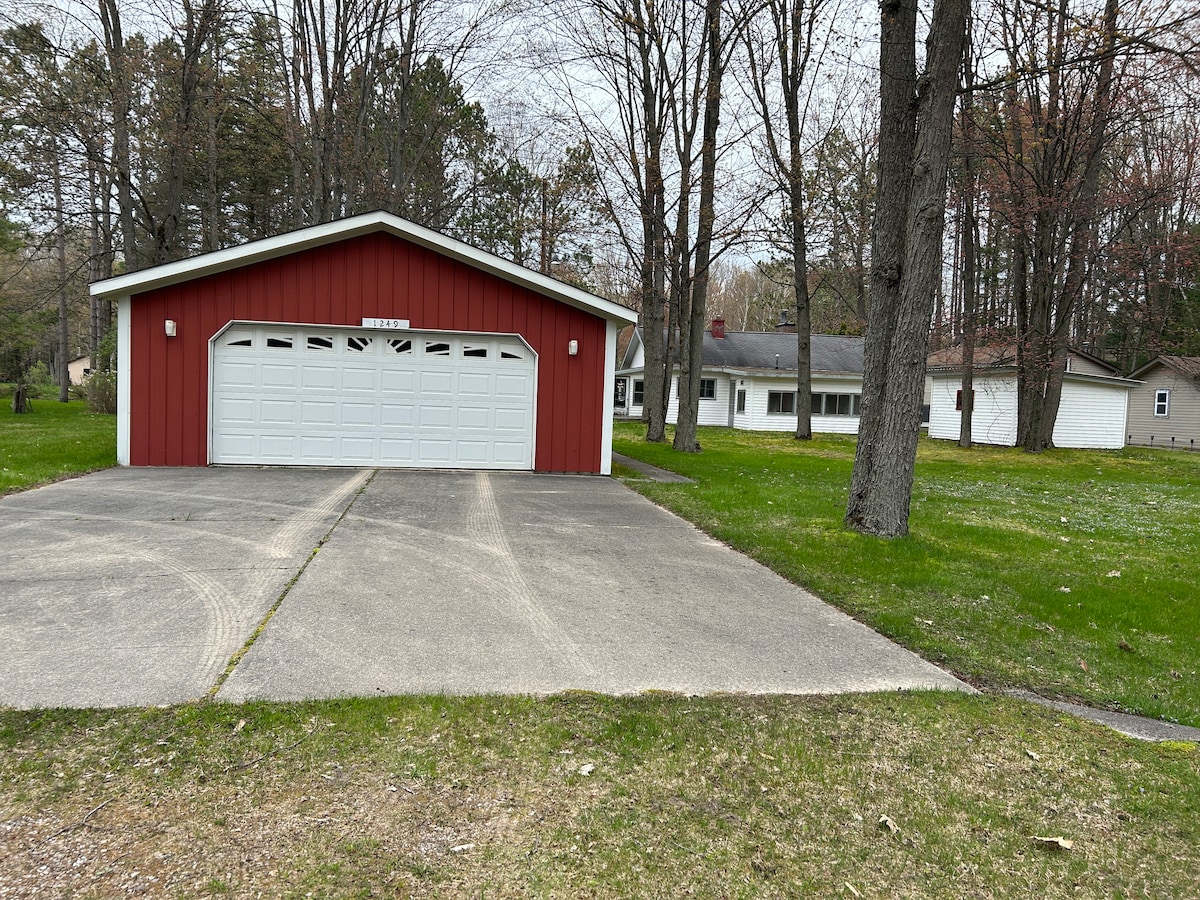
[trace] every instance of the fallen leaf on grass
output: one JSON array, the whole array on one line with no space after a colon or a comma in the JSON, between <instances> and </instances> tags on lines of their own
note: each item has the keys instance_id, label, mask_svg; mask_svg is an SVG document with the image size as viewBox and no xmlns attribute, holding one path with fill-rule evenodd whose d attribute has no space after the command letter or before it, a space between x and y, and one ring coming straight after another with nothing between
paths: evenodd
<instances>
[{"instance_id":1,"label":"fallen leaf on grass","mask_svg":"<svg viewBox=\"0 0 1200 900\"><path fill-rule=\"evenodd\" d=\"M1106 577L1113 578L1117 578L1121 577L1121 570L1113 570L1108 572Z\"/></svg>"},{"instance_id":2,"label":"fallen leaf on grass","mask_svg":"<svg viewBox=\"0 0 1200 900\"><path fill-rule=\"evenodd\" d=\"M855 897L861 897L861 894L851 883L847 882L845 884L846 889Z\"/></svg>"},{"instance_id":3,"label":"fallen leaf on grass","mask_svg":"<svg viewBox=\"0 0 1200 900\"><path fill-rule=\"evenodd\" d=\"M1058 836L1034 836L1030 839L1037 844L1047 849L1056 850L1071 850L1074 845L1074 841Z\"/></svg>"},{"instance_id":4,"label":"fallen leaf on grass","mask_svg":"<svg viewBox=\"0 0 1200 900\"><path fill-rule=\"evenodd\" d=\"M458 845L450 848L449 852L454 853L462 853L474 849L476 845L472 843Z\"/></svg>"},{"instance_id":5,"label":"fallen leaf on grass","mask_svg":"<svg viewBox=\"0 0 1200 900\"><path fill-rule=\"evenodd\" d=\"M1037 752L1027 749L1026 748L1025 752L1032 760L1036 761L1040 761L1040 756Z\"/></svg>"},{"instance_id":6,"label":"fallen leaf on grass","mask_svg":"<svg viewBox=\"0 0 1200 900\"><path fill-rule=\"evenodd\" d=\"M595 769L595 764L587 763L580 767L578 771L581 776L590 776Z\"/></svg>"},{"instance_id":7,"label":"fallen leaf on grass","mask_svg":"<svg viewBox=\"0 0 1200 900\"><path fill-rule=\"evenodd\" d=\"M1089 668L1087 664L1084 660L1080 659L1079 662L1080 667L1083 671L1088 672Z\"/></svg>"},{"instance_id":8,"label":"fallen leaf on grass","mask_svg":"<svg viewBox=\"0 0 1200 900\"><path fill-rule=\"evenodd\" d=\"M880 826L886 828L889 832L894 834L899 831L899 827L890 817L884 814L879 817L878 823Z\"/></svg>"}]
</instances>

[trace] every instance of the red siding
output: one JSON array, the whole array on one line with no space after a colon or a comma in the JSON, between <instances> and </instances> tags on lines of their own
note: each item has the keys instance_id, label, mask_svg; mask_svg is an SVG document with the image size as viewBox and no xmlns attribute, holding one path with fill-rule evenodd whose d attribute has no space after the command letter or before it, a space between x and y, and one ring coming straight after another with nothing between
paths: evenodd
<instances>
[{"instance_id":1,"label":"red siding","mask_svg":"<svg viewBox=\"0 0 1200 900\"><path fill-rule=\"evenodd\" d=\"M534 468L540 471L599 472L603 412L606 323L602 318L571 307L395 237L375 233L138 295L132 303L131 336L130 458L133 465L203 466L207 464L208 406L208 341L231 320L272 321L359 326L363 317L406 318L417 329L520 333L539 355ZM167 318L178 322L178 337L166 339L163 324ZM579 340L579 356L568 357L568 340Z\"/></svg>"}]
</instances>

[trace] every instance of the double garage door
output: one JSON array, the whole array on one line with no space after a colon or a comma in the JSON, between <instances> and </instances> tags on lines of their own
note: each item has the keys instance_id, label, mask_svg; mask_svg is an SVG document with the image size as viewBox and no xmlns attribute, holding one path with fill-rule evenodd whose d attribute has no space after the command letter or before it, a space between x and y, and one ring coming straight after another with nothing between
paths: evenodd
<instances>
[{"instance_id":1,"label":"double garage door","mask_svg":"<svg viewBox=\"0 0 1200 900\"><path fill-rule=\"evenodd\" d=\"M232 324L214 340L212 358L211 463L240 464L514 469L532 469L536 356L528 346L512 335L413 332L303 326Z\"/></svg>"}]
</instances>

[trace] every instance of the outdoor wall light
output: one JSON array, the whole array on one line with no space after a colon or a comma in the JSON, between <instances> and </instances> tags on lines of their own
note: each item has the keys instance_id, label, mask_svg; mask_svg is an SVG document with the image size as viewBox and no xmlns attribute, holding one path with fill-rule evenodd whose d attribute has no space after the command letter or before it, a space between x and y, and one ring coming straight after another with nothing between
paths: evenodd
<instances>
[{"instance_id":1,"label":"outdoor wall light","mask_svg":"<svg viewBox=\"0 0 1200 900\"><path fill-rule=\"evenodd\" d=\"M176 321L168 318L165 322L165 335L170 338L176 337L177 329Z\"/></svg>"},{"instance_id":2,"label":"outdoor wall light","mask_svg":"<svg viewBox=\"0 0 1200 900\"><path fill-rule=\"evenodd\" d=\"M573 339L569 341L568 348L568 353L570 356L574 356L578 355L579 345L579 341Z\"/></svg>"}]
</instances>

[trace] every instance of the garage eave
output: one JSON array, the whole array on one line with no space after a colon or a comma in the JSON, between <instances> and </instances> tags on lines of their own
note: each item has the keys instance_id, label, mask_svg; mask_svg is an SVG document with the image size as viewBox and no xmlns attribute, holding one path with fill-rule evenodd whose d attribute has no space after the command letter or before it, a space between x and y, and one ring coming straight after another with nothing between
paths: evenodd
<instances>
[{"instance_id":1,"label":"garage eave","mask_svg":"<svg viewBox=\"0 0 1200 900\"><path fill-rule=\"evenodd\" d=\"M379 231L390 234L500 278L613 322L630 325L638 319L635 311L386 212L377 211L308 228L99 281L89 285L92 296L115 299L134 295Z\"/></svg>"}]
</instances>

